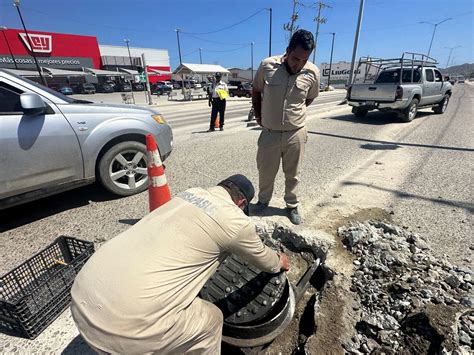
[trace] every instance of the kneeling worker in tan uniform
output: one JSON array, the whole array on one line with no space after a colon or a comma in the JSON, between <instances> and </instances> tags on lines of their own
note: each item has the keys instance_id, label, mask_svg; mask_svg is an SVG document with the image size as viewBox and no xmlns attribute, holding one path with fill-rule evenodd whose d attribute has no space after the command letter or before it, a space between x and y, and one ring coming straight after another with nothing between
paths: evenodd
<instances>
[{"instance_id":1,"label":"kneeling worker in tan uniform","mask_svg":"<svg viewBox=\"0 0 474 355\"><path fill-rule=\"evenodd\" d=\"M104 244L87 262L77 276L72 288L71 313L80 333L89 345L98 352L130 354L157 353L161 354L194 352L209 354L220 354L223 320L223 315L215 305L199 298L198 294L204 284L213 274L222 260L230 253L238 255L263 271L273 273L290 269L286 254L278 254L264 245L256 233L255 226L248 217L248 205L254 195L252 183L242 175L233 175L210 189L194 188L188 189L148 215L126 231Z\"/></svg>"},{"instance_id":2,"label":"kneeling worker in tan uniform","mask_svg":"<svg viewBox=\"0 0 474 355\"><path fill-rule=\"evenodd\" d=\"M259 174L259 189L258 202L252 212L259 213L268 206L273 193L274 181L281 162L285 176L285 192L284 199L286 203L288 218L295 224L301 224L301 217L298 210L297 186L307 138L306 121L306 109L319 94L320 73L318 68L312 63L308 59L314 47L314 40L311 32L300 29L294 33L284 55L265 58L260 65L253 82L252 102L254 107L256 120L263 128L258 140L257 163Z\"/></svg>"}]
</instances>

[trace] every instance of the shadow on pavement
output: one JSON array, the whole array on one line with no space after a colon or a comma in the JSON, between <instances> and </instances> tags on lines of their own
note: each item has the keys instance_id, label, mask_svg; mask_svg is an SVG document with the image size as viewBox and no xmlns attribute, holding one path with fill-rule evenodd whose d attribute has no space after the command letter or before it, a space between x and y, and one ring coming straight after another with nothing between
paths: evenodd
<instances>
[{"instance_id":1,"label":"shadow on pavement","mask_svg":"<svg viewBox=\"0 0 474 355\"><path fill-rule=\"evenodd\" d=\"M398 117L397 113L391 112L386 112L374 111L369 113L364 117L357 117L352 114L347 114L338 116L334 116L326 117L327 119L350 122L361 124L372 125L382 125L394 123L405 124L411 124L408 122L404 122ZM433 112L425 112L419 111L415 119L427 116L433 115Z\"/></svg>"},{"instance_id":2,"label":"shadow on pavement","mask_svg":"<svg viewBox=\"0 0 474 355\"><path fill-rule=\"evenodd\" d=\"M4 232L18 227L50 216L62 212L87 205L93 202L101 202L115 200L121 198L109 192L97 183L65 192L13 207L0 211L0 232Z\"/></svg>"},{"instance_id":3,"label":"shadow on pavement","mask_svg":"<svg viewBox=\"0 0 474 355\"><path fill-rule=\"evenodd\" d=\"M97 353L90 348L80 335L79 335L75 338L74 338L62 352L61 354L64 355L74 355L78 354L85 355L96 355Z\"/></svg>"},{"instance_id":4,"label":"shadow on pavement","mask_svg":"<svg viewBox=\"0 0 474 355\"><path fill-rule=\"evenodd\" d=\"M342 183L343 185L350 186L363 186L369 188L392 193L400 199L409 199L427 201L438 204L452 207L457 208L463 209L471 213L474 213L474 204L467 202L443 199L441 196L438 198L431 198L419 195L417 195L401 191L395 190L358 182L347 181Z\"/></svg>"},{"instance_id":5,"label":"shadow on pavement","mask_svg":"<svg viewBox=\"0 0 474 355\"><path fill-rule=\"evenodd\" d=\"M323 132L313 131L308 131L308 134L312 134L322 136L335 138L351 140L363 142L368 142L365 144L361 144L361 148L365 149L376 150L387 150L391 149L392 150L397 149L401 147L414 147L447 150L458 151L473 152L474 149L470 148L456 147L448 146L432 145L413 143L396 142L376 140L365 138L355 137Z\"/></svg>"}]
</instances>

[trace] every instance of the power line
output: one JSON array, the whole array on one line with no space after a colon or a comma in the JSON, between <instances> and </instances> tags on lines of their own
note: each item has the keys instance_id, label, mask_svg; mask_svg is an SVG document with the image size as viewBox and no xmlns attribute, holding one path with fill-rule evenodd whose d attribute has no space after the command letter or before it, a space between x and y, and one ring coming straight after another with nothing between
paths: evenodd
<instances>
[{"instance_id":1,"label":"power line","mask_svg":"<svg viewBox=\"0 0 474 355\"><path fill-rule=\"evenodd\" d=\"M188 36L198 40L210 43L218 44L222 45L226 45L237 46L244 45L244 43L227 43L216 41L209 40L198 37L194 35L189 34L185 32L180 31L180 33L185 34Z\"/></svg>"},{"instance_id":2,"label":"power line","mask_svg":"<svg viewBox=\"0 0 474 355\"><path fill-rule=\"evenodd\" d=\"M203 35L215 33L223 31L234 27L242 23L243 23L252 18L263 11L267 10L265 8L258 11L244 19L231 25L227 26L217 30L205 32L181 32L183 33L195 35Z\"/></svg>"},{"instance_id":3,"label":"power line","mask_svg":"<svg viewBox=\"0 0 474 355\"><path fill-rule=\"evenodd\" d=\"M206 52L219 53L233 52L247 47L251 45L250 44L246 44L242 46L234 49L228 50L205 50Z\"/></svg>"}]
</instances>

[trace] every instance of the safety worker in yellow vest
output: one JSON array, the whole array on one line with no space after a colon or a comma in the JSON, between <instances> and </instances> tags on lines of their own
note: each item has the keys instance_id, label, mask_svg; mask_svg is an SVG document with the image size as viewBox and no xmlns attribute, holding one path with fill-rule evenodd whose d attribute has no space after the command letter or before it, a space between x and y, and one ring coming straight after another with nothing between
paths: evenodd
<instances>
[{"instance_id":1,"label":"safety worker in yellow vest","mask_svg":"<svg viewBox=\"0 0 474 355\"><path fill-rule=\"evenodd\" d=\"M299 176L307 139L306 119L307 113L307 108L319 94L320 73L318 68L312 63L308 59L315 46L312 33L302 29L294 32L284 55L275 56L264 59L261 63L253 81L252 101L257 123L263 128L258 140L257 161L257 166L259 174L259 187L258 202L252 210L253 213L260 213L267 207L272 197L275 178L281 162L285 178L285 194L286 210L290 221L294 224L301 224L301 217L298 207L297 187L300 180Z\"/></svg>"},{"instance_id":2,"label":"safety worker in yellow vest","mask_svg":"<svg viewBox=\"0 0 474 355\"><path fill-rule=\"evenodd\" d=\"M146 353L179 353L220 354L223 320L222 312L214 305L198 297L199 292L218 267L219 263L230 253L234 253L263 271L273 273L289 269L289 261L284 253L279 254L263 244L256 232L254 224L248 216L248 205L254 195L253 185L245 176L238 174L221 181L217 187L188 189L148 215L126 231L107 242L90 258L76 277L71 292L72 297L71 308L72 315L81 335L90 346L99 353L139 354Z\"/></svg>"},{"instance_id":3,"label":"safety worker in yellow vest","mask_svg":"<svg viewBox=\"0 0 474 355\"><path fill-rule=\"evenodd\" d=\"M224 117L226 106L226 100L229 95L228 85L222 80L222 75L219 71L215 75L215 80L209 89L209 105L212 106L209 132L215 131L215 124L217 117L218 112L219 114L219 127L220 131L224 131Z\"/></svg>"}]
</instances>

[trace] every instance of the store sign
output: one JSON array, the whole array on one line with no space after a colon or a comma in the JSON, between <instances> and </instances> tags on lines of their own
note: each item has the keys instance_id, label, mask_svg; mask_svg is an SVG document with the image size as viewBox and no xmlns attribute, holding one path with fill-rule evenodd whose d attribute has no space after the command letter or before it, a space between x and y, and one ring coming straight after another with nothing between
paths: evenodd
<instances>
[{"instance_id":1,"label":"store sign","mask_svg":"<svg viewBox=\"0 0 474 355\"><path fill-rule=\"evenodd\" d=\"M48 54L52 52L52 36L43 34L35 34L29 33L27 38L27 33L19 33L20 37L23 41L28 50L35 53L48 53ZM31 46L29 45L31 41Z\"/></svg>"},{"instance_id":2,"label":"store sign","mask_svg":"<svg viewBox=\"0 0 474 355\"><path fill-rule=\"evenodd\" d=\"M93 68L93 63L91 58L71 57L37 57L37 60L40 67L48 67L62 69L81 69L84 67L89 68ZM36 67L33 57L29 56L14 56L15 63L11 55L0 54L0 68L23 69L35 69Z\"/></svg>"}]
</instances>

